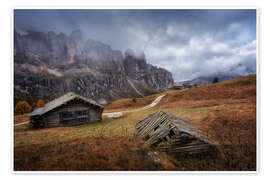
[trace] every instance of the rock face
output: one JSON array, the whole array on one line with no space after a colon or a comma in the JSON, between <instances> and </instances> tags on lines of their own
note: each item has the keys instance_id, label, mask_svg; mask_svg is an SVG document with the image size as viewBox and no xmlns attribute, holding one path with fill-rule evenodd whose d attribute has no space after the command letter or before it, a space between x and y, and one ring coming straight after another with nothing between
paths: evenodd
<instances>
[{"instance_id":1,"label":"rock face","mask_svg":"<svg viewBox=\"0 0 270 180\"><path fill-rule=\"evenodd\" d=\"M135 56L127 50L123 57L121 51L113 50L110 46L94 40L89 39L84 41L80 29L72 32L69 36L63 33L57 34L53 32L44 33L42 32L30 31L24 35L14 32L14 90L15 104L17 100L31 98L56 97L60 96L67 92L72 91L86 97L90 97L103 103L121 98L130 97L138 97L166 90L173 85L173 81L171 73L164 69L155 67L147 63L144 55L139 57Z\"/></svg>"}]
</instances>

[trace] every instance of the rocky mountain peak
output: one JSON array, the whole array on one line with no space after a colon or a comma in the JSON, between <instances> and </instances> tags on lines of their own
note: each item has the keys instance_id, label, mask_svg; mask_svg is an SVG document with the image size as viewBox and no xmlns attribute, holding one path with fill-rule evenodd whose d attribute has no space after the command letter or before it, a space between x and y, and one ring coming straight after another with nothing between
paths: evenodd
<instances>
[{"instance_id":1,"label":"rocky mountain peak","mask_svg":"<svg viewBox=\"0 0 270 180\"><path fill-rule=\"evenodd\" d=\"M72 32L69 37L71 37L69 38L75 41L79 41L77 42L82 41L83 37L82 39L82 31L78 29L79 30L76 30L72 31Z\"/></svg>"},{"instance_id":2,"label":"rocky mountain peak","mask_svg":"<svg viewBox=\"0 0 270 180\"><path fill-rule=\"evenodd\" d=\"M47 33L34 31L30 31L26 34L22 35L15 31L14 34L14 73L17 97L28 97L59 96L67 92L72 91L79 94L96 99L105 99L109 101L116 99L127 97L133 97L150 94L156 92L165 90L172 86L173 82L171 73L164 69L157 68L147 63L144 53L139 53L132 50L126 50L124 58L121 51L112 49L110 46L101 42L91 39L83 41L81 30L75 30L68 36L63 33L57 34L51 31ZM137 93L139 90L140 94Z\"/></svg>"},{"instance_id":3,"label":"rocky mountain peak","mask_svg":"<svg viewBox=\"0 0 270 180\"><path fill-rule=\"evenodd\" d=\"M127 49L124 54L125 54L125 57L130 57L142 60L145 60L145 55L143 51L137 51L139 50L135 51L131 49Z\"/></svg>"}]
</instances>

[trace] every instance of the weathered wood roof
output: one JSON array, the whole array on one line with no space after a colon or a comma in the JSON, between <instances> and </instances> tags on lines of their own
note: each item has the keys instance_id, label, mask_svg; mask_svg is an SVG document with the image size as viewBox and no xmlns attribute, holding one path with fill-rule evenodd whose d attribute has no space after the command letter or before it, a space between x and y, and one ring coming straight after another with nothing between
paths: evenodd
<instances>
[{"instance_id":1,"label":"weathered wood roof","mask_svg":"<svg viewBox=\"0 0 270 180\"><path fill-rule=\"evenodd\" d=\"M34 110L34 111L30 113L30 116L42 115L70 101L75 99L79 99L89 104L100 107L100 108L104 108L103 106L99 104L95 101L76 94L72 92L70 92L66 94L46 104L45 105L45 106Z\"/></svg>"},{"instance_id":2,"label":"weathered wood roof","mask_svg":"<svg viewBox=\"0 0 270 180\"><path fill-rule=\"evenodd\" d=\"M150 115L146 118L144 120L140 121L136 124L136 131L139 136L148 137L146 142L151 145L159 143L166 141L166 146L162 148L172 151L177 151L179 152L185 150L192 150L206 148L213 145L211 141L205 136L189 122L181 118L177 117L170 113L164 111L160 111Z\"/></svg>"}]
</instances>

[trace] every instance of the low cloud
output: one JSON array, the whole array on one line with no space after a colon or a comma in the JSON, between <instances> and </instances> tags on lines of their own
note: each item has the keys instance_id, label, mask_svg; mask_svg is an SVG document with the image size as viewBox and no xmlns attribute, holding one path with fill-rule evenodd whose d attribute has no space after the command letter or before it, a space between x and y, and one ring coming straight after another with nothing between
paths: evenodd
<instances>
[{"instance_id":1,"label":"low cloud","mask_svg":"<svg viewBox=\"0 0 270 180\"><path fill-rule=\"evenodd\" d=\"M83 31L85 40L89 38L108 44L114 49L120 49L123 53L128 49L133 49L133 54L140 56L143 51L148 62L154 65L165 68L172 72L175 81L178 81L195 78L199 76L205 76L217 73L235 73L243 75L256 72L256 10L15 10L15 28L20 32L31 30L63 32L69 34L75 29L80 29Z\"/></svg>"},{"instance_id":2,"label":"low cloud","mask_svg":"<svg viewBox=\"0 0 270 180\"><path fill-rule=\"evenodd\" d=\"M148 59L153 62L158 63L162 67L166 68L173 72L175 80L191 79L200 76L205 76L215 74L217 73L230 74L230 73L243 75L256 72L256 40L251 41L236 47L230 41L224 42L221 40L215 40L210 36L204 35L199 37L193 36L185 46L181 45L170 45L152 46L147 48L146 54L149 55Z\"/></svg>"}]
</instances>

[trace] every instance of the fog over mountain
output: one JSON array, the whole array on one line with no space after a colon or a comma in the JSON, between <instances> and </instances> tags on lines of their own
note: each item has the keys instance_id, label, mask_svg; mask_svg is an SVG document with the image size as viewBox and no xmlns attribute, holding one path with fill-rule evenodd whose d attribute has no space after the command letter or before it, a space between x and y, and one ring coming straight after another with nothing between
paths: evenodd
<instances>
[{"instance_id":1,"label":"fog over mountain","mask_svg":"<svg viewBox=\"0 0 270 180\"><path fill-rule=\"evenodd\" d=\"M152 64L169 70L172 74L175 81L180 81L188 79L216 74L238 74L243 75L256 72L256 10L238 10L236 9L224 10L124 10L43 10L15 10L14 17L14 26L17 32L23 35L28 34L29 31L38 31L46 33L50 31L54 32L58 34L62 32L70 36L75 29L82 29L82 39L85 40L89 39L107 44L113 49L120 50L122 54L125 52L132 53L137 56L145 56L148 62ZM133 49L133 51L126 51L128 49Z\"/></svg>"},{"instance_id":2,"label":"fog over mountain","mask_svg":"<svg viewBox=\"0 0 270 180\"><path fill-rule=\"evenodd\" d=\"M148 63L144 54L129 49L123 54L118 50L114 50L108 45L92 39L84 39L81 30L75 30L69 35L62 33L57 33L50 31L46 33L38 31L27 31L27 34L21 34L14 30L14 101L18 102L19 100L26 99L31 103L35 102L37 99L46 97L48 99L60 96L71 91L86 97L92 98L103 104L106 104L117 99L132 97L141 97L162 91L168 90L173 84L172 73L163 68L159 68Z\"/></svg>"}]
</instances>

